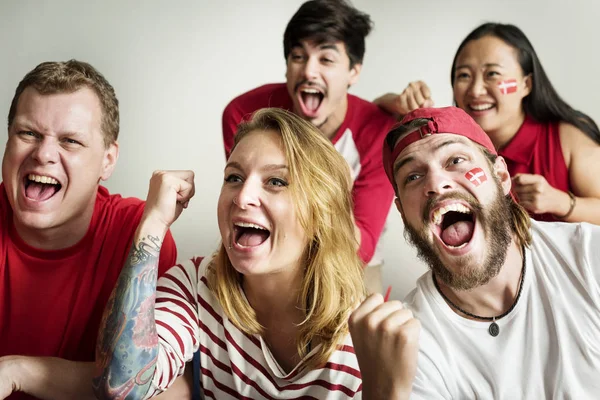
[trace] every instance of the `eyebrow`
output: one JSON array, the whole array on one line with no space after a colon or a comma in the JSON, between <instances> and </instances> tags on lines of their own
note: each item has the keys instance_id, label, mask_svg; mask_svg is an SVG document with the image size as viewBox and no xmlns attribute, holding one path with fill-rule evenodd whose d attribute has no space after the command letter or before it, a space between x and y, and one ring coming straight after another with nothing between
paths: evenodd
<instances>
[{"instance_id":1,"label":"eyebrow","mask_svg":"<svg viewBox=\"0 0 600 400\"><path fill-rule=\"evenodd\" d=\"M504 67L500 64L496 63L487 63L482 66L486 67ZM471 67L468 65L457 65L455 69L467 68Z\"/></svg>"},{"instance_id":2,"label":"eyebrow","mask_svg":"<svg viewBox=\"0 0 600 400\"><path fill-rule=\"evenodd\" d=\"M339 49L338 48L335 44L331 43L325 43L319 46L320 51L321 50L326 50L330 49L335 51L339 53Z\"/></svg>"},{"instance_id":3,"label":"eyebrow","mask_svg":"<svg viewBox=\"0 0 600 400\"><path fill-rule=\"evenodd\" d=\"M260 169L265 170L270 170L268 171L277 170L289 170L289 167L285 164L267 164ZM233 161L232 162L228 162L225 167L225 169L230 168L237 168L235 169L243 170L243 169L240 163Z\"/></svg>"},{"instance_id":4,"label":"eyebrow","mask_svg":"<svg viewBox=\"0 0 600 400\"><path fill-rule=\"evenodd\" d=\"M450 145L455 144L466 144L463 140L459 138L454 139L450 139L443 142L434 147L432 153L437 153L441 149ZM405 165L415 160L414 156L409 156L404 158L394 166L393 171L394 177L400 169Z\"/></svg>"}]
</instances>

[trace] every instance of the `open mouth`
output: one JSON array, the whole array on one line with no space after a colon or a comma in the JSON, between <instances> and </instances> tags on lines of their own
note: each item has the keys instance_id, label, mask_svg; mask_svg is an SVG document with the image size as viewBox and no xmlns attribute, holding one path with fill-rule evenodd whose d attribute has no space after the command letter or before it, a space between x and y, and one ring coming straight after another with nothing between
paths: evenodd
<instances>
[{"instance_id":1,"label":"open mouth","mask_svg":"<svg viewBox=\"0 0 600 400\"><path fill-rule=\"evenodd\" d=\"M475 217L473 213L469 208L462 204L455 203L440 208L434 211L432 217L432 223L436 229L435 231L441 240L448 248L455 249L460 249L466 246L471 240L473 236L475 223Z\"/></svg>"},{"instance_id":2,"label":"open mouth","mask_svg":"<svg viewBox=\"0 0 600 400\"><path fill-rule=\"evenodd\" d=\"M25 194L28 199L40 202L48 200L61 190L62 186L55 178L47 176L33 174L29 174L24 179Z\"/></svg>"},{"instance_id":3,"label":"open mouth","mask_svg":"<svg viewBox=\"0 0 600 400\"><path fill-rule=\"evenodd\" d=\"M270 231L264 227L256 224L244 222L236 222L234 225L234 239L236 244L241 247L244 248L256 247L262 245L270 236Z\"/></svg>"},{"instance_id":4,"label":"open mouth","mask_svg":"<svg viewBox=\"0 0 600 400\"><path fill-rule=\"evenodd\" d=\"M484 104L469 104L468 107L470 111L477 112L482 112L490 110L496 107L495 106L495 105L490 103L486 103Z\"/></svg>"},{"instance_id":5,"label":"open mouth","mask_svg":"<svg viewBox=\"0 0 600 400\"><path fill-rule=\"evenodd\" d=\"M324 98L324 94L319 90L315 88L303 88L299 90L301 102L304 109L307 114L316 114Z\"/></svg>"}]
</instances>

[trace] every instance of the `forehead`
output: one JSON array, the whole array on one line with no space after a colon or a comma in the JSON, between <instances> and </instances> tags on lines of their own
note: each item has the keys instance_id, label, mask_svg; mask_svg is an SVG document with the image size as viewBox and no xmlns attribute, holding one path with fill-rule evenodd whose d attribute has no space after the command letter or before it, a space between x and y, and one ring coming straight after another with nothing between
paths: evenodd
<instances>
[{"instance_id":1,"label":"forehead","mask_svg":"<svg viewBox=\"0 0 600 400\"><path fill-rule=\"evenodd\" d=\"M325 51L330 50L339 52L341 55L346 53L345 45L343 41L339 40L318 40L315 38L309 38L307 39L302 39L291 48L294 49L301 49L308 52L312 52Z\"/></svg>"},{"instance_id":2,"label":"forehead","mask_svg":"<svg viewBox=\"0 0 600 400\"><path fill-rule=\"evenodd\" d=\"M86 87L70 93L40 94L35 88L27 87L19 98L13 124L27 124L39 129L57 132L68 131L87 132L101 129L101 120L102 114L100 102L96 94L90 89Z\"/></svg>"},{"instance_id":3,"label":"forehead","mask_svg":"<svg viewBox=\"0 0 600 400\"><path fill-rule=\"evenodd\" d=\"M497 37L491 36L486 36L479 39L468 42L463 48L459 54L457 60L457 68L465 64L474 63L488 63L509 64L511 65L518 64L517 53L516 49Z\"/></svg>"},{"instance_id":4,"label":"forehead","mask_svg":"<svg viewBox=\"0 0 600 400\"><path fill-rule=\"evenodd\" d=\"M467 151L471 151L476 150L476 145L470 140L460 135L447 133L439 133L430 135L408 145L399 155L394 162L394 172L403 166L415 162L424 163L435 159L446 151L456 149L461 149Z\"/></svg>"},{"instance_id":5,"label":"forehead","mask_svg":"<svg viewBox=\"0 0 600 400\"><path fill-rule=\"evenodd\" d=\"M251 162L255 164L262 164L285 163L286 159L283 147L283 141L279 132L272 130L254 130L244 136L235 147L229 158L229 162L237 162L241 164Z\"/></svg>"}]
</instances>

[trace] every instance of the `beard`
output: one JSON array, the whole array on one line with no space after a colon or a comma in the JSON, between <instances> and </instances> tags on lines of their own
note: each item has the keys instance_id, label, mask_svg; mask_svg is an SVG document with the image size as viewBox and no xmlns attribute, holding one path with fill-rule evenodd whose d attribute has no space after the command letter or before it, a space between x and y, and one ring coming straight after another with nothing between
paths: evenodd
<instances>
[{"instance_id":1,"label":"beard","mask_svg":"<svg viewBox=\"0 0 600 400\"><path fill-rule=\"evenodd\" d=\"M422 230L418 230L405 221L404 235L407 241L416 247L418 257L428 265L437 278L441 279L449 288L456 290L468 290L478 287L487 283L499 273L505 261L508 247L512 239L512 214L509 201L502 193L502 189L496 177L497 195L493 202L484 210L480 203L472 196L458 193L452 193L428 200L424 212L423 218L426 223ZM488 246L488 253L483 266L476 265L473 255L466 255L458 259L453 272L446 267L425 234L428 229L430 211L437 202L448 198L459 199L466 201L483 228Z\"/></svg>"}]
</instances>

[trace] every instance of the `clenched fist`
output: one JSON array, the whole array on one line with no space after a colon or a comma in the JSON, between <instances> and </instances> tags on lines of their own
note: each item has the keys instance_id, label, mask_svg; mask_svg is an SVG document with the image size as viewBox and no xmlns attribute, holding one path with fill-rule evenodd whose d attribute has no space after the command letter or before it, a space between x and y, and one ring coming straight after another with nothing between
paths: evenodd
<instances>
[{"instance_id":1,"label":"clenched fist","mask_svg":"<svg viewBox=\"0 0 600 400\"><path fill-rule=\"evenodd\" d=\"M360 369L363 381L363 399L368 400L409 399L416 370L420 322L414 318L412 312L404 307L400 301L385 302L380 294L375 294L368 297L352 314L349 320L349 327Z\"/></svg>"}]
</instances>

